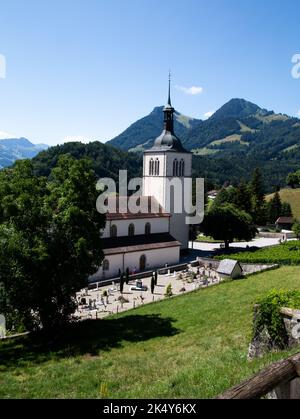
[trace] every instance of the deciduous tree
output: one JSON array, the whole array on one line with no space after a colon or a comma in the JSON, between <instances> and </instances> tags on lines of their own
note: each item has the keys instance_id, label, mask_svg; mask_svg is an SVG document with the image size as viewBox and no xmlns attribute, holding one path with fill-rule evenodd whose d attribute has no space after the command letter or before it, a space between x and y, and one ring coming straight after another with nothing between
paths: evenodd
<instances>
[{"instance_id":1,"label":"deciduous tree","mask_svg":"<svg viewBox=\"0 0 300 419\"><path fill-rule=\"evenodd\" d=\"M204 220L202 227L205 235L213 237L216 240L220 240L224 241L226 250L228 249L230 244L236 239L241 240L252 240L255 236L257 231L253 223L250 215L245 212L240 210L231 204L225 204L218 207L214 207L209 211Z\"/></svg>"},{"instance_id":2,"label":"deciduous tree","mask_svg":"<svg viewBox=\"0 0 300 419\"><path fill-rule=\"evenodd\" d=\"M100 230L105 224L105 218L96 211L96 178L88 160L75 160L68 156L63 156L51 174L50 180L34 175L31 161L19 161L14 168L3 171L0 175L0 282L12 307L24 321L29 330L42 327L46 330L58 327L68 320L76 307L75 293L87 285L88 276L96 272L102 261Z\"/></svg>"}]
</instances>

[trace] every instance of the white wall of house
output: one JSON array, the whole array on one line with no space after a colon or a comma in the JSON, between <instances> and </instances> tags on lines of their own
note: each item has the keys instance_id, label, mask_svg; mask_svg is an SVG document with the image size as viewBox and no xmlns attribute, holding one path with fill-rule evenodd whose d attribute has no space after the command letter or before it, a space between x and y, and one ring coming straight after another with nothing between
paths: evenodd
<instances>
[{"instance_id":1,"label":"white wall of house","mask_svg":"<svg viewBox=\"0 0 300 419\"><path fill-rule=\"evenodd\" d=\"M131 271L135 270L139 271L140 263L140 259L142 255L146 255L146 271L150 270L164 267L167 262L169 266L179 264L180 258L180 248L179 246L173 247L161 249L156 249L145 251L134 252L123 254L112 255L105 257L109 262L109 270L104 272L102 266L96 274L89 279L92 281L115 278L118 277L119 271L120 270L125 272L128 267Z\"/></svg>"},{"instance_id":2,"label":"white wall of house","mask_svg":"<svg viewBox=\"0 0 300 419\"><path fill-rule=\"evenodd\" d=\"M116 225L118 233L116 237L123 237L128 236L128 230L130 224L134 224L135 228L135 235L145 235L145 227L147 223L151 223L151 234L165 233L169 232L169 217L162 217L160 218L148 218L144 219L124 220L119 220L107 221L106 226L103 232L103 238L110 238L110 229L112 225Z\"/></svg>"}]
</instances>

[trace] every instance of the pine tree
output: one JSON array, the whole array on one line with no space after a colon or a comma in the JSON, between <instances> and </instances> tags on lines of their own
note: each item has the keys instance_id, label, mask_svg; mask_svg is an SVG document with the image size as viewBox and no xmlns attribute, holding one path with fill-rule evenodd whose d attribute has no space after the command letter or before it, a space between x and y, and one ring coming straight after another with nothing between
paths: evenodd
<instances>
[{"instance_id":1,"label":"pine tree","mask_svg":"<svg viewBox=\"0 0 300 419\"><path fill-rule=\"evenodd\" d=\"M268 211L268 220L271 224L275 224L276 220L281 216L283 215L282 212L282 204L280 196L278 192L276 192L274 196L268 204L267 207Z\"/></svg>"},{"instance_id":2,"label":"pine tree","mask_svg":"<svg viewBox=\"0 0 300 419\"><path fill-rule=\"evenodd\" d=\"M260 225L264 225L266 222L266 207L264 189L263 180L261 170L258 168L254 171L251 183L252 203L252 216L255 224Z\"/></svg>"},{"instance_id":3,"label":"pine tree","mask_svg":"<svg viewBox=\"0 0 300 419\"><path fill-rule=\"evenodd\" d=\"M252 198L251 192L251 188L243 179L236 189L236 194L235 198L234 203L238 208L248 213L249 215L251 212L252 206L252 202L251 198Z\"/></svg>"},{"instance_id":4,"label":"pine tree","mask_svg":"<svg viewBox=\"0 0 300 419\"><path fill-rule=\"evenodd\" d=\"M152 296L154 294L155 288L155 278L156 277L152 276L151 281L151 290Z\"/></svg>"},{"instance_id":5,"label":"pine tree","mask_svg":"<svg viewBox=\"0 0 300 419\"><path fill-rule=\"evenodd\" d=\"M125 275L121 274L120 281L120 293L123 294L124 288L124 276Z\"/></svg>"},{"instance_id":6,"label":"pine tree","mask_svg":"<svg viewBox=\"0 0 300 419\"><path fill-rule=\"evenodd\" d=\"M283 204L282 202L282 207L281 216L288 217L293 217L293 212L290 204L286 202L284 202Z\"/></svg>"},{"instance_id":7,"label":"pine tree","mask_svg":"<svg viewBox=\"0 0 300 419\"><path fill-rule=\"evenodd\" d=\"M128 267L126 270L126 283L128 286L130 278L130 272Z\"/></svg>"}]
</instances>

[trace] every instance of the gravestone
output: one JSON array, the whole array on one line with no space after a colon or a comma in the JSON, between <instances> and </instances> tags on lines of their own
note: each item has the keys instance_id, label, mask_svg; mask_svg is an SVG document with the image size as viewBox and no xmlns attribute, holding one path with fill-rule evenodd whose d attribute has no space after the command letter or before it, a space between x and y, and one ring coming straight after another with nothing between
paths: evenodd
<instances>
[{"instance_id":1,"label":"gravestone","mask_svg":"<svg viewBox=\"0 0 300 419\"><path fill-rule=\"evenodd\" d=\"M5 317L4 315L0 315L0 339L4 339L6 336L6 322Z\"/></svg>"}]
</instances>

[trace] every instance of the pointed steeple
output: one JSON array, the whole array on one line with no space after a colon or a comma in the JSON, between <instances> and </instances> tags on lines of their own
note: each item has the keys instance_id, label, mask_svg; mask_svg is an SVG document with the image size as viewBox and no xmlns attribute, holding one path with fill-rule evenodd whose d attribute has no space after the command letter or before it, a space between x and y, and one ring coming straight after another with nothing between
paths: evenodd
<instances>
[{"instance_id":1,"label":"pointed steeple","mask_svg":"<svg viewBox=\"0 0 300 419\"><path fill-rule=\"evenodd\" d=\"M168 100L168 105L172 107L171 100L171 73L169 70L169 85Z\"/></svg>"},{"instance_id":2,"label":"pointed steeple","mask_svg":"<svg viewBox=\"0 0 300 419\"><path fill-rule=\"evenodd\" d=\"M174 133L174 122L173 115L175 111L176 110L172 107L171 100L171 72L169 72L169 78L168 97L168 102L164 109L164 129L172 134Z\"/></svg>"},{"instance_id":3,"label":"pointed steeple","mask_svg":"<svg viewBox=\"0 0 300 419\"><path fill-rule=\"evenodd\" d=\"M154 145L149 151L145 151L145 153L150 152L164 152L169 151L173 152L188 153L184 148L181 143L180 139L175 135L174 130L174 116L175 110L172 105L171 100L171 73L169 73L168 98L168 102L163 110L164 114L164 125L163 130L160 136L155 140Z\"/></svg>"}]
</instances>

